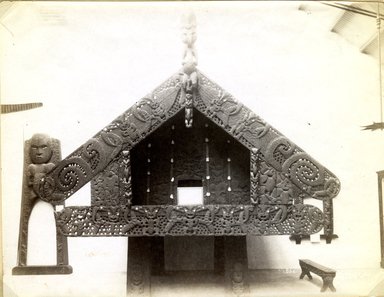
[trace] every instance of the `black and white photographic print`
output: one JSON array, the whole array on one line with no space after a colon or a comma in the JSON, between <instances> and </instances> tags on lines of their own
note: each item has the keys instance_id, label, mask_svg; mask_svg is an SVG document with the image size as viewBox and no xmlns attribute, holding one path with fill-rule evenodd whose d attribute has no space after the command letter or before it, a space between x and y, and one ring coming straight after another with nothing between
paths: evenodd
<instances>
[{"instance_id":1,"label":"black and white photographic print","mask_svg":"<svg viewBox=\"0 0 384 297\"><path fill-rule=\"evenodd\" d=\"M10 297L250 296L384 296L384 232L383 213L384 143L382 65L384 6L378 2L266 1L159 2L5 1L0 3L1 131L1 177L3 281L2 296Z\"/></svg>"}]
</instances>

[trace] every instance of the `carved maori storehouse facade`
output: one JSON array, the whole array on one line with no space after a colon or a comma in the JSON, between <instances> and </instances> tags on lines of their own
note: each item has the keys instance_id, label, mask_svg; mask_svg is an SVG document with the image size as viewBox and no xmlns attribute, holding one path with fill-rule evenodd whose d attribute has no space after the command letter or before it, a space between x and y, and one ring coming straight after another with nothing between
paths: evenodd
<instances>
[{"instance_id":1,"label":"carved maori storehouse facade","mask_svg":"<svg viewBox=\"0 0 384 297\"><path fill-rule=\"evenodd\" d=\"M193 40L186 43L186 55L181 72L173 75L151 93L139 101L62 161L55 160L56 165L43 177L33 182L32 188L39 198L55 205L61 204L85 184L91 183L91 205L82 207L77 206L67 207L55 212L58 238L58 267L68 266L65 237L70 236L128 236L128 294L139 294L148 292L151 274L160 274L168 270L188 269L209 270L225 275L234 290L244 290L247 266L246 235L291 235L298 243L303 237L322 231L328 243L334 237L333 226L332 199L338 194L340 186L337 178L328 170L202 73L195 68L197 62L193 60ZM180 237L199 247L193 254L202 254L177 263L171 259L180 249ZM185 187L192 188L199 201L191 204L182 199ZM20 240L25 242L25 226L30 210L22 214ZM315 198L323 201L323 209L305 203L307 198ZM26 251L22 243L19 247L19 255ZM17 268L26 266L26 261L22 261Z\"/></svg>"}]
</instances>

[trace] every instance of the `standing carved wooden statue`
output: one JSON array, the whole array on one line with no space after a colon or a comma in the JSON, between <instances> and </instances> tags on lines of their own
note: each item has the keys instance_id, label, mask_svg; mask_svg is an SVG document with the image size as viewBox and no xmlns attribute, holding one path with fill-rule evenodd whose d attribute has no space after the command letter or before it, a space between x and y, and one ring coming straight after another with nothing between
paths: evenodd
<instances>
[{"instance_id":1,"label":"standing carved wooden statue","mask_svg":"<svg viewBox=\"0 0 384 297\"><path fill-rule=\"evenodd\" d=\"M26 141L24 147L24 169L20 224L18 251L18 266L14 267L12 273L16 275L41 274L68 274L72 272L72 268L68 266L67 245L67 238L58 233L56 237L57 253L57 265L43 266L28 266L27 260L28 248L28 230L30 217L33 209L36 204L40 199L38 195L39 190L40 180L49 172L50 172L61 159L60 142L45 134L35 134L31 139Z\"/></svg>"}]
</instances>

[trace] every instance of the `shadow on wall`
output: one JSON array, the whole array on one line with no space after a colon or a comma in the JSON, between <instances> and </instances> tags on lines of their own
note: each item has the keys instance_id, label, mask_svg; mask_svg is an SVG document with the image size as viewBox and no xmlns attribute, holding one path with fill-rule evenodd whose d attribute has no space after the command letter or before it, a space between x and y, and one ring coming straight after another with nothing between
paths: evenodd
<instances>
[{"instance_id":1,"label":"shadow on wall","mask_svg":"<svg viewBox=\"0 0 384 297\"><path fill-rule=\"evenodd\" d=\"M285 263L290 260L289 250L287 250L285 244L281 244L282 236L247 236L247 241L248 261L249 269L287 269L292 267L281 266ZM287 235L286 240L290 245L289 239Z\"/></svg>"}]
</instances>

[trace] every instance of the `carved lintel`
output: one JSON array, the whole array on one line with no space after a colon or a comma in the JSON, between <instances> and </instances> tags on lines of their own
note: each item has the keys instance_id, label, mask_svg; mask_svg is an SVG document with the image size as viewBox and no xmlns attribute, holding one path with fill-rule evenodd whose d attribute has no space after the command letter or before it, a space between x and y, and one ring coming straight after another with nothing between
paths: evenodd
<instances>
[{"instance_id":1,"label":"carved lintel","mask_svg":"<svg viewBox=\"0 0 384 297\"><path fill-rule=\"evenodd\" d=\"M307 235L319 232L323 227L323 216L321 210L311 205L294 205L290 206L282 205L245 205L240 206L226 205L186 206L152 205L151 206L113 207L67 207L63 210L55 213L60 231L67 236L176 236L185 235L208 236L241 235L253 234L258 235Z\"/></svg>"}]
</instances>

